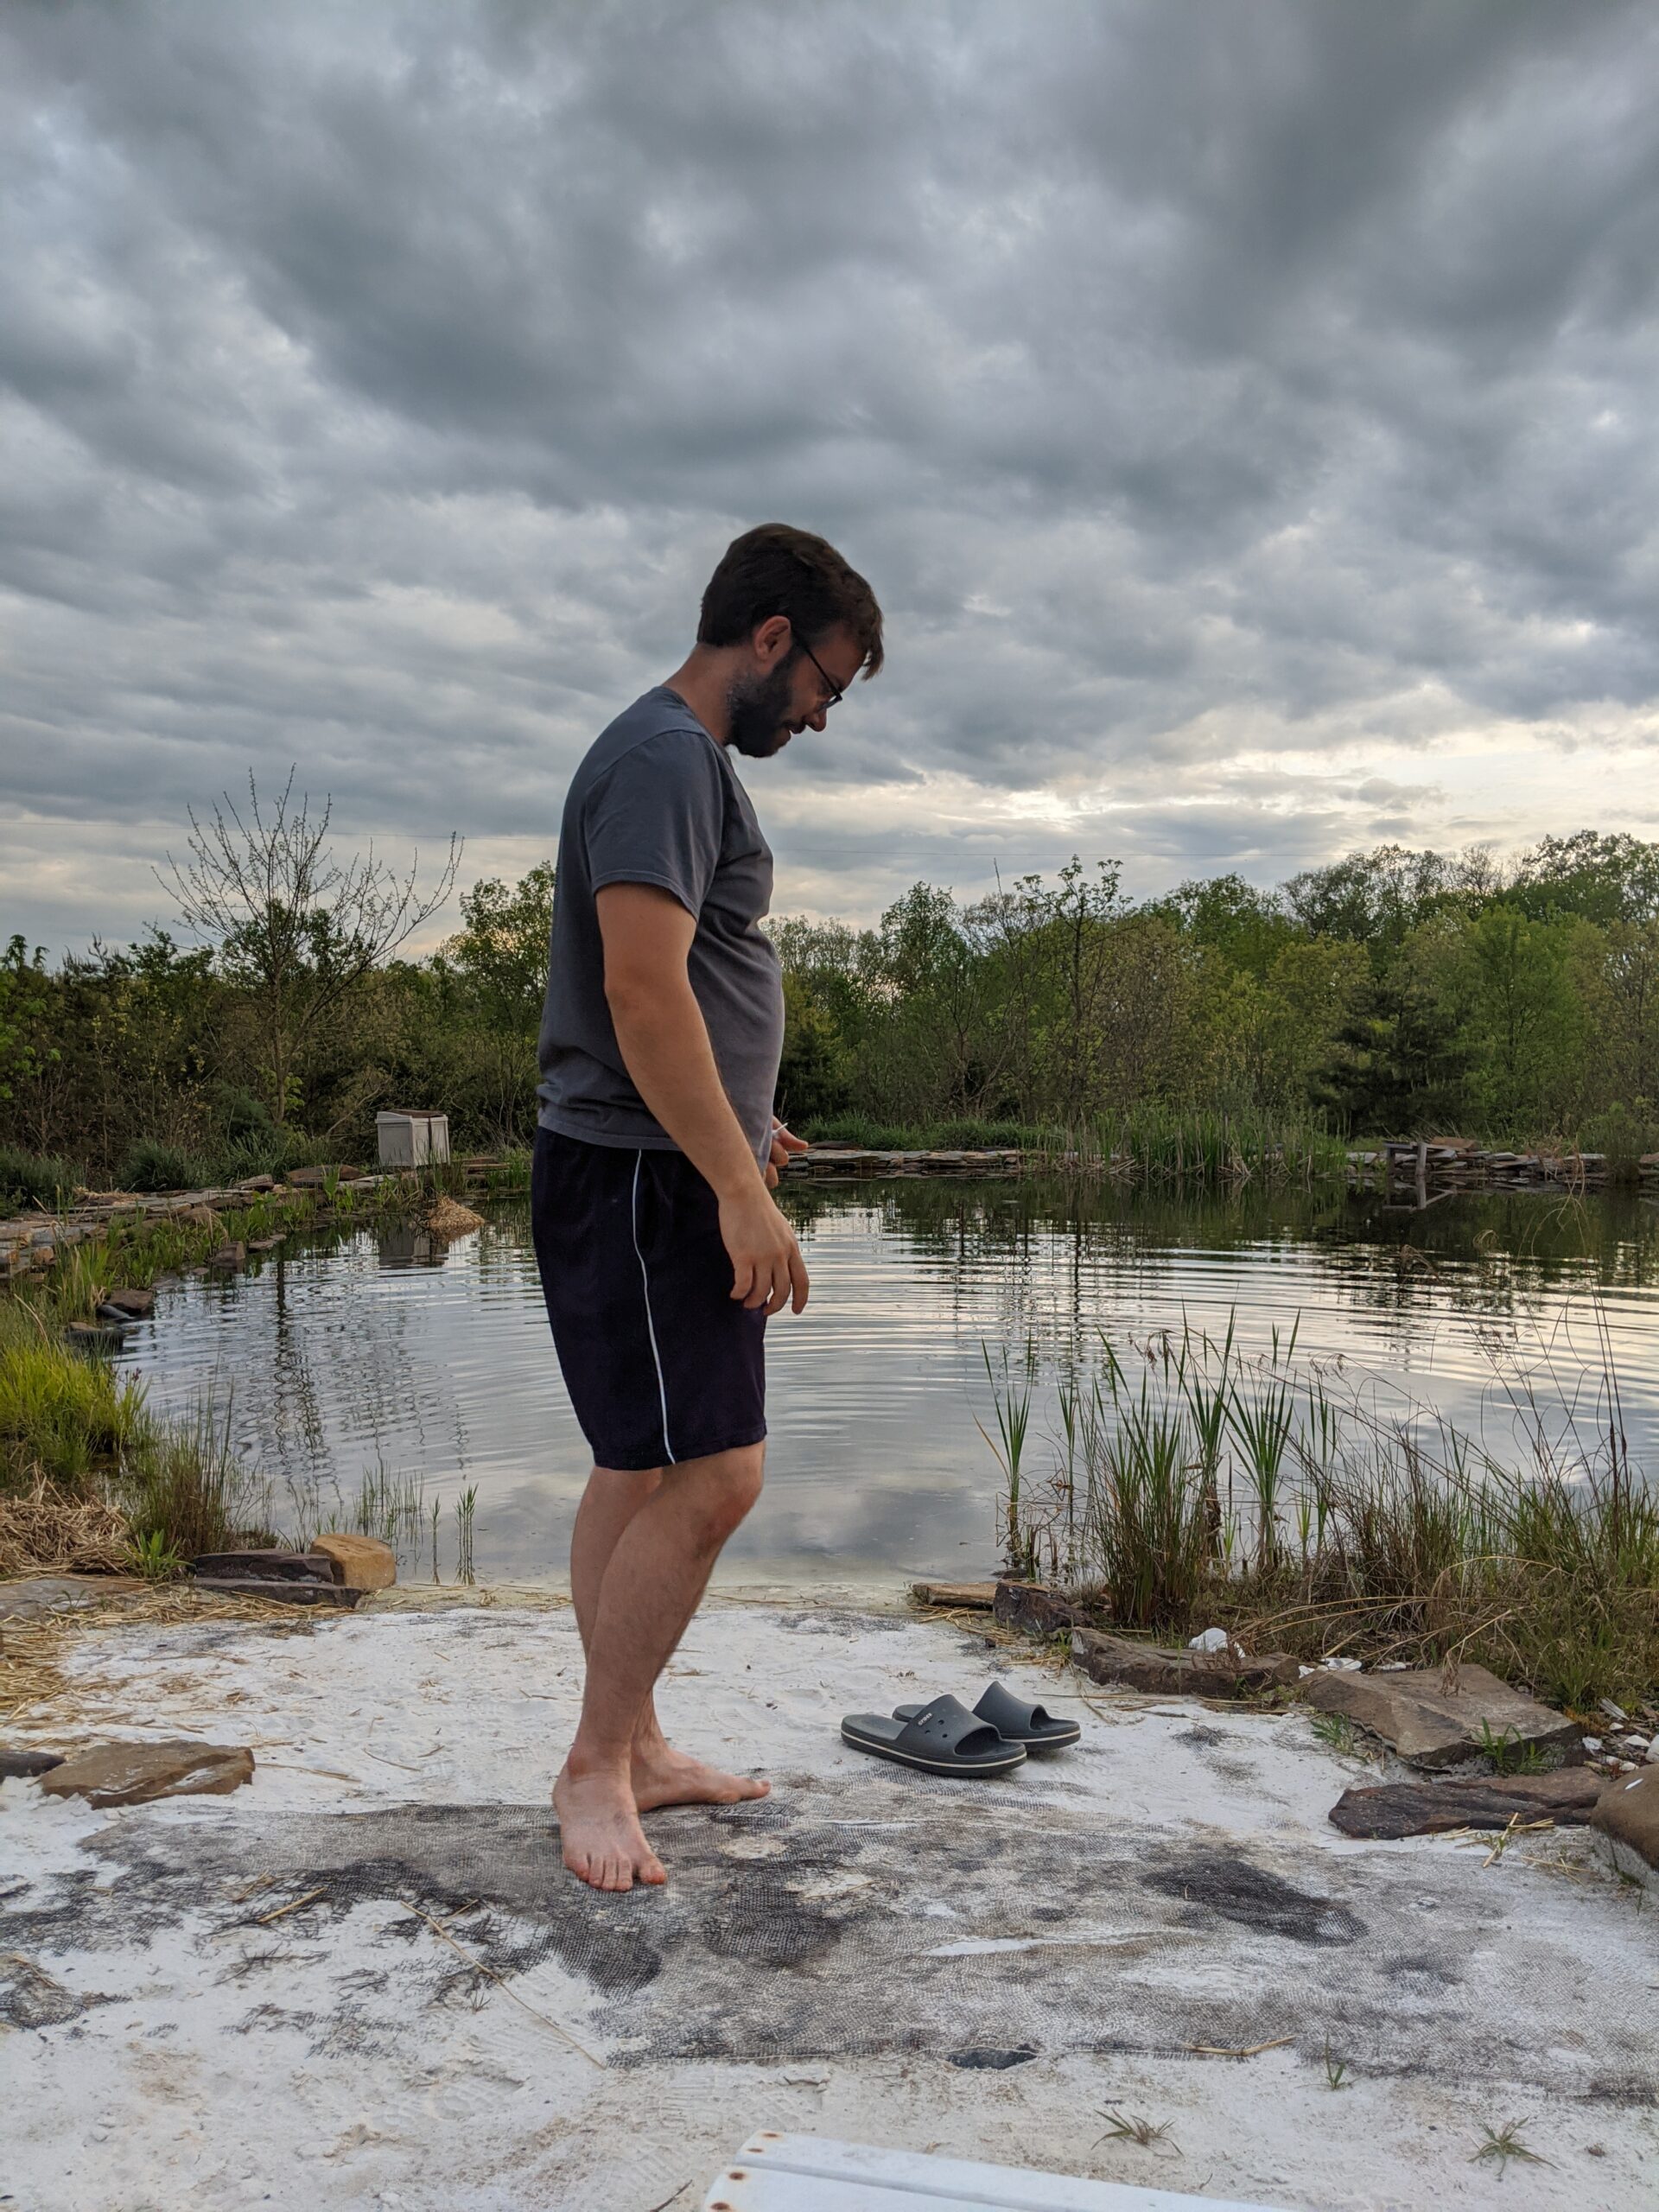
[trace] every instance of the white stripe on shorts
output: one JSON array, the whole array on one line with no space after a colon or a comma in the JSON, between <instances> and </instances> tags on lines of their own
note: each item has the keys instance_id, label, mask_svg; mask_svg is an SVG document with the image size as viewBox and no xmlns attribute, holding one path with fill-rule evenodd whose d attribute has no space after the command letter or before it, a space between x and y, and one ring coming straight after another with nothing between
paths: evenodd
<instances>
[{"instance_id":1,"label":"white stripe on shorts","mask_svg":"<svg viewBox=\"0 0 1659 2212\"><path fill-rule=\"evenodd\" d=\"M643 1156L643 1149L637 1151L631 1196L631 1226L636 1255L639 1264L648 1333L658 1382L664 1452L668 1464L677 1464L669 1440L665 1386L651 1310L648 1275L643 1254L639 1244L637 1224L637 1201L639 1174Z\"/></svg>"}]
</instances>

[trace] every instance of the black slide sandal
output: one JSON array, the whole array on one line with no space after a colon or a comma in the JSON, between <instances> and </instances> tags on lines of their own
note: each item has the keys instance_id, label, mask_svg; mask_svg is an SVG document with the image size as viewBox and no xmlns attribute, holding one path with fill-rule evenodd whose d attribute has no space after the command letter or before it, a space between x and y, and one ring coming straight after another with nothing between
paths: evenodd
<instances>
[{"instance_id":1,"label":"black slide sandal","mask_svg":"<svg viewBox=\"0 0 1659 2212\"><path fill-rule=\"evenodd\" d=\"M841 1725L842 1739L861 1751L931 1773L979 1777L996 1776L1011 1771L1025 1762L1024 1747L1004 1738L993 1722L970 1713L955 1698L947 1694L897 1716L862 1713L844 1716Z\"/></svg>"},{"instance_id":2,"label":"black slide sandal","mask_svg":"<svg viewBox=\"0 0 1659 2212\"><path fill-rule=\"evenodd\" d=\"M1020 1700L1000 1682L992 1682L973 1709L978 1717L996 1729L1006 1742L1020 1744L1027 1751L1067 1748L1079 1743L1081 1732L1078 1722L1051 1716L1042 1706ZM911 1719L926 1707L906 1704L895 1709L895 1719Z\"/></svg>"}]
</instances>

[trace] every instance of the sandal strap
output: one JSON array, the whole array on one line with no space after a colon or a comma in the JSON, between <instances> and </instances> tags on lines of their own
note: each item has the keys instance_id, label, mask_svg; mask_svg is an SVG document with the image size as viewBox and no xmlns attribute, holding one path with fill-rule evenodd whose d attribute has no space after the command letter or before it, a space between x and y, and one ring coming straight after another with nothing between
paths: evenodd
<instances>
[{"instance_id":1,"label":"sandal strap","mask_svg":"<svg viewBox=\"0 0 1659 2212\"><path fill-rule=\"evenodd\" d=\"M1027 1733L1052 1724L1052 1718L1041 1705L1027 1703L1017 1698L999 1681L993 1681L979 1700L975 1709L978 1715L1004 1735Z\"/></svg>"},{"instance_id":2,"label":"sandal strap","mask_svg":"<svg viewBox=\"0 0 1659 2212\"><path fill-rule=\"evenodd\" d=\"M1000 1742L1000 1731L982 1716L971 1713L954 1696L945 1693L924 1706L906 1722L906 1735L914 1737L918 1748L950 1754L968 1753L995 1749Z\"/></svg>"}]
</instances>

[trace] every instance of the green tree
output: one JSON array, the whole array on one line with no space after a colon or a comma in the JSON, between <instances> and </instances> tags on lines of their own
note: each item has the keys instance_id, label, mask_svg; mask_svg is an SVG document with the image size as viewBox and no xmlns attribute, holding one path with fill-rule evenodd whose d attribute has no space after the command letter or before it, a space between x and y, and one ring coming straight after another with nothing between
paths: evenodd
<instances>
[{"instance_id":1,"label":"green tree","mask_svg":"<svg viewBox=\"0 0 1659 2212\"><path fill-rule=\"evenodd\" d=\"M435 965L440 973L447 973L486 1023L498 1029L535 1036L538 1032L548 976L549 951L556 878L551 862L537 863L512 887L494 877L478 880L461 898L462 931L445 941Z\"/></svg>"}]
</instances>

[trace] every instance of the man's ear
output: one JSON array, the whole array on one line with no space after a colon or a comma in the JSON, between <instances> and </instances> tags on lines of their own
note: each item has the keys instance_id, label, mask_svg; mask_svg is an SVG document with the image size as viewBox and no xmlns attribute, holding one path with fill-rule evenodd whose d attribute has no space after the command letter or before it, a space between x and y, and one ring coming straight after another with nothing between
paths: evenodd
<instances>
[{"instance_id":1,"label":"man's ear","mask_svg":"<svg viewBox=\"0 0 1659 2212\"><path fill-rule=\"evenodd\" d=\"M768 618L752 632L752 645L763 665L770 666L788 649L792 640L792 626L787 616L779 614Z\"/></svg>"}]
</instances>

